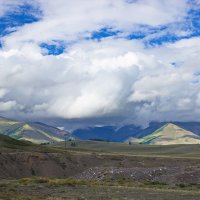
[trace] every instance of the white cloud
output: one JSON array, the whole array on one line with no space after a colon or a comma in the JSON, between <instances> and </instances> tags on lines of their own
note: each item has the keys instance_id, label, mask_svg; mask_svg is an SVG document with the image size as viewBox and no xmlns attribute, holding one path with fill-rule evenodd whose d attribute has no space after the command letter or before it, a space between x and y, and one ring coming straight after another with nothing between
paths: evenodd
<instances>
[{"instance_id":1,"label":"white cloud","mask_svg":"<svg viewBox=\"0 0 200 200\"><path fill-rule=\"evenodd\" d=\"M78 1L51 0L47 2L43 0L37 0L40 4L44 15L41 21L23 26L14 33L4 38L5 46L0 51L0 111L6 111L10 115L14 113L19 116L28 117L60 117L65 119L102 117L111 116L121 116L134 122L143 124L152 120L196 120L200 113L199 93L200 87L199 83L200 77L193 74L199 71L200 38L187 39L174 43L148 49L143 44L141 40L130 40L111 37L100 41L84 40L83 37L94 31L106 26L126 32L131 32L139 24L157 26L180 21L185 17L187 9L186 1L178 0L158 1L142 0L132 4L128 4L121 0L107 0L95 1L87 0L82 3ZM56 56L44 55L38 43L61 39L65 42L78 39L75 43L71 44L63 54Z\"/></svg>"},{"instance_id":2,"label":"white cloud","mask_svg":"<svg viewBox=\"0 0 200 200\"><path fill-rule=\"evenodd\" d=\"M25 1L26 0L21 0L21 2L18 0L0 0L0 17L4 16L8 11L13 11L18 7L16 6L22 5Z\"/></svg>"},{"instance_id":3,"label":"white cloud","mask_svg":"<svg viewBox=\"0 0 200 200\"><path fill-rule=\"evenodd\" d=\"M3 98L6 94L8 91L4 88L0 88L0 98Z\"/></svg>"},{"instance_id":4,"label":"white cloud","mask_svg":"<svg viewBox=\"0 0 200 200\"><path fill-rule=\"evenodd\" d=\"M174 67L169 63L175 58L177 63L182 59L181 55L173 57L179 43L172 45L168 45L154 49L145 49L139 41L134 42L123 39L115 39L109 38L100 42L94 41L81 42L75 45L67 52L58 56L43 56L38 48L33 45L28 46L29 51L25 51L24 48L10 52L4 51L0 52L0 78L1 80L0 87L10 91L6 96L9 101L16 101L18 112L26 116L40 116L59 117L68 119L94 117L112 115L124 115L129 118L137 116L135 120L143 123L144 119L143 113L153 114L149 120L158 119L164 119L167 117L177 119L177 115L172 116L171 112L188 112L188 107L191 113L195 107L190 105L199 106L195 103L200 86L192 81L200 78L192 74L199 69L197 63L199 63L198 57L195 63L192 59L195 55L191 54L184 57L184 63L179 67ZM188 50L188 46L182 48L181 52L183 56L186 50L196 53L199 47L195 45ZM169 55L167 59L162 57L159 52L165 52ZM128 106L129 112L124 113ZM197 116L191 115L192 120Z\"/></svg>"},{"instance_id":5,"label":"white cloud","mask_svg":"<svg viewBox=\"0 0 200 200\"><path fill-rule=\"evenodd\" d=\"M5 38L5 46L8 48L12 48L20 45L25 42L30 41L39 43L42 42L50 42L53 40L61 40L65 41L76 40L79 38L83 38L90 35L94 31L98 31L100 28L109 27L115 30L120 30L126 33L132 33L138 25L158 26L176 22L183 20L187 13L187 1L183 0L144 0L136 1L133 3L128 3L124 0L103 0L99 1L87 0L84 1L80 0L69 1L71 0L49 0L48 3L44 0L35 0L34 3L38 2L39 6L43 13L43 18L38 22L26 25L18 29L18 31Z\"/></svg>"},{"instance_id":6,"label":"white cloud","mask_svg":"<svg viewBox=\"0 0 200 200\"><path fill-rule=\"evenodd\" d=\"M185 99L180 99L177 104L178 108L177 109L185 111L183 110L191 110L192 104L192 100L188 98L183 98Z\"/></svg>"},{"instance_id":7,"label":"white cloud","mask_svg":"<svg viewBox=\"0 0 200 200\"><path fill-rule=\"evenodd\" d=\"M16 102L15 101L11 101L3 102L0 101L0 110L1 112L4 111L2 112L13 110L11 109L15 109L16 105Z\"/></svg>"}]
</instances>

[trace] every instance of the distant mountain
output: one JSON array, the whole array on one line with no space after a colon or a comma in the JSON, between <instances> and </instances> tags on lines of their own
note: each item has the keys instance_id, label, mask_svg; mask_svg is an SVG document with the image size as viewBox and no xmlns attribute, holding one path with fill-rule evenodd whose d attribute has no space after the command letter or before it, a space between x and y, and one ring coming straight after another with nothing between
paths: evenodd
<instances>
[{"instance_id":1,"label":"distant mountain","mask_svg":"<svg viewBox=\"0 0 200 200\"><path fill-rule=\"evenodd\" d=\"M89 127L84 129L78 129L74 130L72 134L77 137L83 140L94 139L107 140L115 142L121 142L126 140L131 137L138 138L142 138L154 132L158 129L167 124L169 123L167 122L151 122L147 128L141 128L143 127L132 125L134 124L125 125L119 128L115 126L109 126L93 127ZM171 122L174 124L188 131L190 131L200 136L200 122Z\"/></svg>"},{"instance_id":2,"label":"distant mountain","mask_svg":"<svg viewBox=\"0 0 200 200\"><path fill-rule=\"evenodd\" d=\"M166 123L155 122L151 122L153 123L150 123L149 127L145 129L142 129L142 127L133 125L134 124L126 125L125 125L119 128L115 126L108 126L94 127L90 127L81 129L77 129L73 131L72 135L73 135L83 140L96 139L104 140L108 140L114 142L121 142L125 140L130 137L133 137L140 138L153 132L165 124Z\"/></svg>"},{"instance_id":3,"label":"distant mountain","mask_svg":"<svg viewBox=\"0 0 200 200\"><path fill-rule=\"evenodd\" d=\"M0 118L0 134L8 135L9 136L16 139L29 141L35 143L41 143L56 142L63 141L64 139L64 134L68 134L70 138L71 134L67 132L62 131L57 128L41 123L38 122L34 123L29 123L12 120L1 117Z\"/></svg>"},{"instance_id":4,"label":"distant mountain","mask_svg":"<svg viewBox=\"0 0 200 200\"><path fill-rule=\"evenodd\" d=\"M142 130L143 129L139 126L131 125L125 125L118 129L115 129L115 133L113 133L110 140L115 142L119 142L123 141L127 138L132 136L133 135L137 137L141 134Z\"/></svg>"},{"instance_id":5,"label":"distant mountain","mask_svg":"<svg viewBox=\"0 0 200 200\"><path fill-rule=\"evenodd\" d=\"M96 127L90 127L83 129L78 129L73 131L72 135L79 138L80 139L84 140L97 139L109 141L112 139L112 135L116 133L115 132L116 127L114 126L104 126L100 127L98 126Z\"/></svg>"},{"instance_id":6,"label":"distant mountain","mask_svg":"<svg viewBox=\"0 0 200 200\"><path fill-rule=\"evenodd\" d=\"M111 126L98 126L79 129L74 130L72 133L66 132L52 126L47 125L43 123L37 122L31 123L33 122L22 122L15 120L8 119L0 116L0 134L3 134L19 140L25 140L37 143L59 142L64 140L64 134L67 134L67 139L74 138L78 138L84 140L102 140L116 142L121 142L126 141L130 138L143 138L153 133L158 129L169 123L165 122L151 122L147 128L143 128L139 126L136 126L132 124L121 126L123 127ZM178 126L181 128L200 136L200 122L172 122L173 124Z\"/></svg>"},{"instance_id":7,"label":"distant mountain","mask_svg":"<svg viewBox=\"0 0 200 200\"><path fill-rule=\"evenodd\" d=\"M141 138L152 133L166 124L168 123L166 122L151 122L147 128L141 129L141 131L139 131L139 133L135 135L134 133L132 136L137 138Z\"/></svg>"},{"instance_id":8,"label":"distant mountain","mask_svg":"<svg viewBox=\"0 0 200 200\"><path fill-rule=\"evenodd\" d=\"M166 124L151 134L148 135L142 138L129 138L129 140L128 141L132 143L147 144L158 145L162 145L181 144L200 144L200 136L197 135L180 127L176 125L171 123L168 123Z\"/></svg>"},{"instance_id":9,"label":"distant mountain","mask_svg":"<svg viewBox=\"0 0 200 200\"><path fill-rule=\"evenodd\" d=\"M178 126L180 126L182 128L192 132L200 136L200 122L172 122Z\"/></svg>"},{"instance_id":10,"label":"distant mountain","mask_svg":"<svg viewBox=\"0 0 200 200\"><path fill-rule=\"evenodd\" d=\"M115 126L109 126L93 127L89 127L85 129L78 129L74 131L73 132L72 134L80 139L85 140L93 140L95 139L108 141L119 142L123 141L129 137L133 136L131 135L136 135L140 133L142 131L141 127L133 125L127 125L120 128L118 128Z\"/></svg>"},{"instance_id":11,"label":"distant mountain","mask_svg":"<svg viewBox=\"0 0 200 200\"><path fill-rule=\"evenodd\" d=\"M174 121L176 122L151 122L147 128L142 130L142 131L136 136L140 138L152 133L166 124L171 123L176 125L186 130L194 133L200 136L200 122L178 122Z\"/></svg>"}]
</instances>

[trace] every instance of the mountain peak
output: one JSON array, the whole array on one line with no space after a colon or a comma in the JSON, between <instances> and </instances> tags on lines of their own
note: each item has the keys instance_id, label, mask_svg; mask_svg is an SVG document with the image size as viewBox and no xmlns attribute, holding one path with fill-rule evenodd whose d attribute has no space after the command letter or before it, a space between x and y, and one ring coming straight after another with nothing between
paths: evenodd
<instances>
[{"instance_id":1,"label":"mountain peak","mask_svg":"<svg viewBox=\"0 0 200 200\"><path fill-rule=\"evenodd\" d=\"M30 141L36 143L58 142L64 140L64 137L62 133L61 135L61 131L54 127L46 125L47 124L40 124L28 122L29 123L11 120L3 117L0 117L0 133L11 137L19 140L23 140ZM71 136L69 133L69 137Z\"/></svg>"},{"instance_id":2,"label":"mountain peak","mask_svg":"<svg viewBox=\"0 0 200 200\"><path fill-rule=\"evenodd\" d=\"M196 135L195 134L180 127L175 124L171 123L167 123L167 124L163 126L152 134L157 133L158 133L162 135L166 135L170 136L174 137L172 136L176 136L179 135L177 136L184 135L182 136L189 135L198 136Z\"/></svg>"},{"instance_id":3,"label":"mountain peak","mask_svg":"<svg viewBox=\"0 0 200 200\"><path fill-rule=\"evenodd\" d=\"M164 145L177 144L200 144L200 137L197 135L178 126L172 123L168 123L166 124L151 134L148 135L144 137L139 140L139 143L144 144ZM135 142L135 140L132 141Z\"/></svg>"}]
</instances>

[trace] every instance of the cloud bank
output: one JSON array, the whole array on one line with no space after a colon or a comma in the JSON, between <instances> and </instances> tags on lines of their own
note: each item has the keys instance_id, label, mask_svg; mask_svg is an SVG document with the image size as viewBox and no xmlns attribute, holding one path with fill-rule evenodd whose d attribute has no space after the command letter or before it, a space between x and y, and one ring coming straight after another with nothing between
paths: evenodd
<instances>
[{"instance_id":1,"label":"cloud bank","mask_svg":"<svg viewBox=\"0 0 200 200\"><path fill-rule=\"evenodd\" d=\"M124 123L133 123L144 125L153 120L164 121L172 120L187 121L196 121L200 113L200 70L199 66L200 60L199 56L200 50L200 36L189 37L193 29L186 30L184 24L187 20L189 10L193 7L197 8L197 1L190 5L188 1L178 0L159 1L143 0L130 1L118 0L107 0L95 1L87 0L83 2L79 0L71 1L58 0L54 1L35 0L29 2L36 12L31 12L32 16L39 16L39 20L34 22L13 27L13 32L1 37L2 48L0 50L0 114L9 116L27 118L59 118L68 120L77 119L107 118L120 117ZM29 1L11 1L0 1L0 15L4 16L9 12L20 11L19 6ZM166 40L163 44L159 45L160 35L165 35L170 33L182 38L173 42ZM137 32L141 34L145 33L145 37L130 39L130 35ZM112 33L109 37L104 37L101 31L104 27ZM52 46L57 49L62 48L62 53L56 54L50 53ZM158 41L157 45L149 46L151 38ZM99 31L101 37L95 38L93 33ZM43 48L41 44L48 44L47 48Z\"/></svg>"}]
</instances>

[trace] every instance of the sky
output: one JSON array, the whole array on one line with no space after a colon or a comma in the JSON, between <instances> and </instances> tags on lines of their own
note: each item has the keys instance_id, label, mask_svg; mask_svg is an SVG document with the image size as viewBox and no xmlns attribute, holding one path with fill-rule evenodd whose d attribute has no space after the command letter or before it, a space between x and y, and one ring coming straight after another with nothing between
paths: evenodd
<instances>
[{"instance_id":1,"label":"sky","mask_svg":"<svg viewBox=\"0 0 200 200\"><path fill-rule=\"evenodd\" d=\"M35 120L58 121L65 123L94 125L109 124L134 124L145 126L152 121L200 121L200 4L200 0L76 0L0 0L0 115L25 120Z\"/></svg>"}]
</instances>

